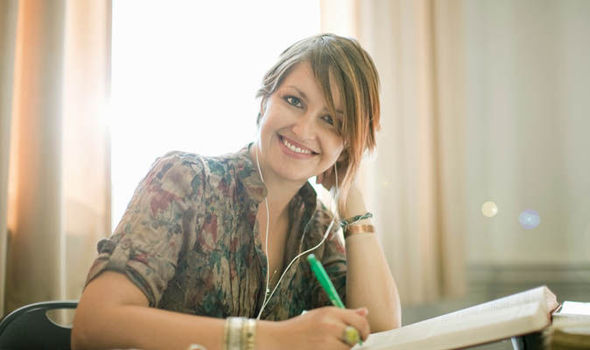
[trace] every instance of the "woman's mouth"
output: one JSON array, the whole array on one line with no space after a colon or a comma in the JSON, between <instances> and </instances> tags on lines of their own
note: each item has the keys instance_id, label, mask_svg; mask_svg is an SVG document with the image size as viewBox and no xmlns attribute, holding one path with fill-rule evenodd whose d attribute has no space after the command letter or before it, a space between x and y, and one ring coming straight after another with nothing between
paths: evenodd
<instances>
[{"instance_id":1,"label":"woman's mouth","mask_svg":"<svg viewBox=\"0 0 590 350\"><path fill-rule=\"evenodd\" d=\"M304 155L314 155L318 154L310 149L298 144L297 144L293 141L288 140L286 137L279 135L279 139L282 144L289 150L297 154Z\"/></svg>"}]
</instances>

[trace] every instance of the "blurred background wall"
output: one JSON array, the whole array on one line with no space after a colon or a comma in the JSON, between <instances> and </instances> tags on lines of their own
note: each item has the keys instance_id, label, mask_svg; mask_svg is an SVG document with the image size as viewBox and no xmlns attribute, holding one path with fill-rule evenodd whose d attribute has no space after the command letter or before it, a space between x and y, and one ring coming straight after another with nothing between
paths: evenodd
<instances>
[{"instance_id":1,"label":"blurred background wall","mask_svg":"<svg viewBox=\"0 0 590 350\"><path fill-rule=\"evenodd\" d=\"M350 2L351 12L325 10L342 4L324 0L324 30L350 29L372 53L381 74L383 95L383 125L376 155L370 159L364 179L382 229L381 237L400 288L406 323L543 284L555 291L559 299L590 300L590 149L590 139L585 135L590 128L590 29L590 2L579 0L542 0L384 1Z\"/></svg>"},{"instance_id":2,"label":"blurred background wall","mask_svg":"<svg viewBox=\"0 0 590 350\"><path fill-rule=\"evenodd\" d=\"M553 287L561 298L590 298L590 154L590 139L586 136L590 128L590 31L590 2L569 0L565 1L465 1L463 5L465 18L465 70L466 152L465 185L467 196L465 219L467 236L466 255L474 292L493 294L495 290L520 288L543 281ZM481 215L481 206L486 201L494 201L498 209L497 214L490 218Z\"/></svg>"}]
</instances>

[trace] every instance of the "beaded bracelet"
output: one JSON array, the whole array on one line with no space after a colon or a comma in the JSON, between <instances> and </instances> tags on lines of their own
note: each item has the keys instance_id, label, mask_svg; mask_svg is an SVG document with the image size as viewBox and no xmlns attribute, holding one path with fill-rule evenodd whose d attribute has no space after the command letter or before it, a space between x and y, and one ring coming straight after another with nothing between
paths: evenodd
<instances>
[{"instance_id":1,"label":"beaded bracelet","mask_svg":"<svg viewBox=\"0 0 590 350\"><path fill-rule=\"evenodd\" d=\"M365 219L372 218L373 216L373 214L369 212L366 213L362 215L357 215L350 218L341 220L340 225L343 229L344 228L347 226L355 223Z\"/></svg>"}]
</instances>

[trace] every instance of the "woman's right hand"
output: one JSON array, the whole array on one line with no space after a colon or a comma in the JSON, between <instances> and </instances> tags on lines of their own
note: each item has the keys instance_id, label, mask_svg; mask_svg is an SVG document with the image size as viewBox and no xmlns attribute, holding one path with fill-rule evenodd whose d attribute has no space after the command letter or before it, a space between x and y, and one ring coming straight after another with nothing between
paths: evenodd
<instances>
[{"instance_id":1,"label":"woman's right hand","mask_svg":"<svg viewBox=\"0 0 590 350\"><path fill-rule=\"evenodd\" d=\"M276 327L273 333L268 335L280 344L280 348L287 349L349 349L353 346L348 344L344 341L344 334L346 326L351 326L358 330L362 340L366 340L370 333L369 324L367 318L368 311L365 307L353 310L334 307L323 307L306 312L299 316L284 321L276 322ZM261 349L265 348L264 344L259 344Z\"/></svg>"}]
</instances>

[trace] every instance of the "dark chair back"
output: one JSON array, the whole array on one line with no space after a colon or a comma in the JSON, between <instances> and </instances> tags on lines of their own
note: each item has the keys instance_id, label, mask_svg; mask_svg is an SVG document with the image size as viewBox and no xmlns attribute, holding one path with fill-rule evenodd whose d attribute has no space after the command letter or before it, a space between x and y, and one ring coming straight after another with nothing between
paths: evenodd
<instances>
[{"instance_id":1,"label":"dark chair back","mask_svg":"<svg viewBox=\"0 0 590 350\"><path fill-rule=\"evenodd\" d=\"M70 350L70 342L71 328L59 325L49 319L46 313L51 310L66 309L76 309L78 301L45 301L24 306L10 313L0 321L0 349L47 349Z\"/></svg>"}]
</instances>

